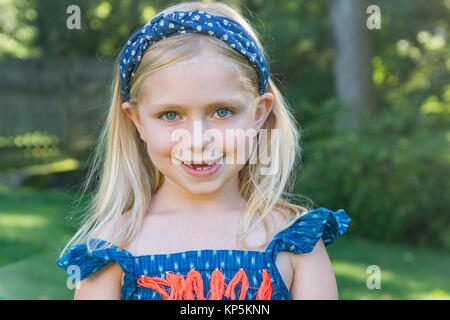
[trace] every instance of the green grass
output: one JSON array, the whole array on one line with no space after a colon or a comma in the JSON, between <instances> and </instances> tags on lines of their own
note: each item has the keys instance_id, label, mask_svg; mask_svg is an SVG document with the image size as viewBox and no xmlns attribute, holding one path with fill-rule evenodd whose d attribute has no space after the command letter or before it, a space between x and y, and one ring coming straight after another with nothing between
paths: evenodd
<instances>
[{"instance_id":1,"label":"green grass","mask_svg":"<svg viewBox=\"0 0 450 320\"><path fill-rule=\"evenodd\" d=\"M67 277L64 272L55 265L59 251L74 232L73 223L67 219L76 195L70 192L55 190L35 190L27 188L10 188L0 185L0 299L73 299L73 291L66 288ZM450 253L442 251L369 241L346 235L327 248L336 275L341 299L450 299ZM380 289L368 289L366 282L373 273L367 273L367 268L373 264L379 267L381 275Z\"/></svg>"},{"instance_id":2,"label":"green grass","mask_svg":"<svg viewBox=\"0 0 450 320\"><path fill-rule=\"evenodd\" d=\"M29 188L8 188L0 184L0 297L4 299L72 299L73 291L68 290L65 285L67 277L63 271L57 267L55 262L65 242L69 240L74 231L72 222L67 219L70 210L76 195L70 192L55 190L40 191Z\"/></svg>"},{"instance_id":3,"label":"green grass","mask_svg":"<svg viewBox=\"0 0 450 320\"><path fill-rule=\"evenodd\" d=\"M418 248L402 245L376 242L355 238L345 234L341 239L330 245L327 250L333 265L338 285L340 298L347 299L450 299L450 256L449 252L443 252L426 248ZM374 265L380 270L380 288L368 289L367 282L369 277L373 278L374 272L367 268ZM369 280L369 285L374 282Z\"/></svg>"},{"instance_id":4,"label":"green grass","mask_svg":"<svg viewBox=\"0 0 450 320\"><path fill-rule=\"evenodd\" d=\"M74 231L72 224L68 221L68 217L70 206L75 198L75 194L67 191L51 190L42 191L29 188L8 188L0 184L0 248L2 248L0 255L0 266L17 261L30 256L51 251L56 251L62 244L65 238L67 240Z\"/></svg>"}]
</instances>

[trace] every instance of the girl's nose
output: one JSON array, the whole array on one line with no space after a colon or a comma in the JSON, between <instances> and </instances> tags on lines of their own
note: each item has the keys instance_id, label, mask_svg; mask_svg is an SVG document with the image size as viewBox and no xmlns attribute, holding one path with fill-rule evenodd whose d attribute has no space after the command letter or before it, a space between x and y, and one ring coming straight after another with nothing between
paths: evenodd
<instances>
[{"instance_id":1,"label":"girl's nose","mask_svg":"<svg viewBox=\"0 0 450 320\"><path fill-rule=\"evenodd\" d=\"M212 142L213 144L212 138L205 132L209 129L208 125L206 121L198 120L193 120L189 127L191 145L190 146L190 151L193 155L193 161L202 161L204 152L208 149L212 147Z\"/></svg>"}]
</instances>

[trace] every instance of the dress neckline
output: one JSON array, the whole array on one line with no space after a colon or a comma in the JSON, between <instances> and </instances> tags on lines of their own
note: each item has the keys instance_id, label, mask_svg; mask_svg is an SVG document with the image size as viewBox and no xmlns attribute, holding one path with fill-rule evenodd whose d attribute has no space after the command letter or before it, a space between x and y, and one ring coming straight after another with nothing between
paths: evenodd
<instances>
[{"instance_id":1,"label":"dress neckline","mask_svg":"<svg viewBox=\"0 0 450 320\"><path fill-rule=\"evenodd\" d=\"M262 255L266 254L266 251L247 250L239 249L199 249L197 250L190 250L167 253L146 254L142 255L133 255L130 253L133 257L137 258L146 257L155 257L172 256L183 255L183 254L187 255L196 254L200 254L198 253L212 255L216 254L220 255L222 254L226 254L233 255L231 254L254 255Z\"/></svg>"},{"instance_id":2,"label":"dress neckline","mask_svg":"<svg viewBox=\"0 0 450 320\"><path fill-rule=\"evenodd\" d=\"M99 246L101 246L105 243L107 244L111 244L114 249L132 258L169 257L171 256L184 255L201 255L206 254L211 256L216 254L221 255L229 254L230 255L234 254L245 255L264 255L267 253L267 249L264 251L251 250L237 249L213 249L209 248L194 250L189 250L179 251L167 253L159 253L136 255L132 254L131 252L125 249L120 249L115 245L105 240L95 238L90 241L96 241Z\"/></svg>"}]
</instances>

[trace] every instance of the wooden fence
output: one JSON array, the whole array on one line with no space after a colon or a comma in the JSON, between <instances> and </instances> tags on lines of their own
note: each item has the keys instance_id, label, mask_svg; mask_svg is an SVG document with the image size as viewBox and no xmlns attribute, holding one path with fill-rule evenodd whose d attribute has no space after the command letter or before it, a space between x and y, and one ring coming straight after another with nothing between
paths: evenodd
<instances>
[{"instance_id":1,"label":"wooden fence","mask_svg":"<svg viewBox=\"0 0 450 320\"><path fill-rule=\"evenodd\" d=\"M34 60L0 60L0 171L5 169L19 167L25 164L40 164L63 158L73 157L89 148L98 136L105 117L108 106L108 96L114 69L113 62L92 58L77 58L72 59L50 58Z\"/></svg>"}]
</instances>

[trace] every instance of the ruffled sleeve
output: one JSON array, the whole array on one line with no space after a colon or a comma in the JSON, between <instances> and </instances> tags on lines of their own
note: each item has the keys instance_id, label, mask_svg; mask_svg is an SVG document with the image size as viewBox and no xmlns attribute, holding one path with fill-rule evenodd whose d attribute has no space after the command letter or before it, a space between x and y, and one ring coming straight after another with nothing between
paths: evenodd
<instances>
[{"instance_id":1,"label":"ruffled sleeve","mask_svg":"<svg viewBox=\"0 0 450 320\"><path fill-rule=\"evenodd\" d=\"M291 226L277 234L270 243L266 250L267 257L269 261L269 271L272 276L272 283L274 287L274 291L272 299L276 300L279 297L291 296L283 281L275 263L278 251L288 251L297 254L311 252L321 237L326 247L332 243L340 236L344 234L347 230L351 220L343 209L334 211L324 208L319 208L310 211L295 221Z\"/></svg>"},{"instance_id":2,"label":"ruffled sleeve","mask_svg":"<svg viewBox=\"0 0 450 320\"><path fill-rule=\"evenodd\" d=\"M119 250L117 246L113 246L102 249L103 245L108 244L105 240L91 239L90 245L93 250L89 251L87 244L80 244L72 246L65 255L59 258L56 262L59 267L64 269L68 275L74 277L79 270L79 280L84 280L111 262L117 262L125 272L129 272L130 266L131 268L130 259L134 257L128 252L124 250Z\"/></svg>"}]
</instances>

